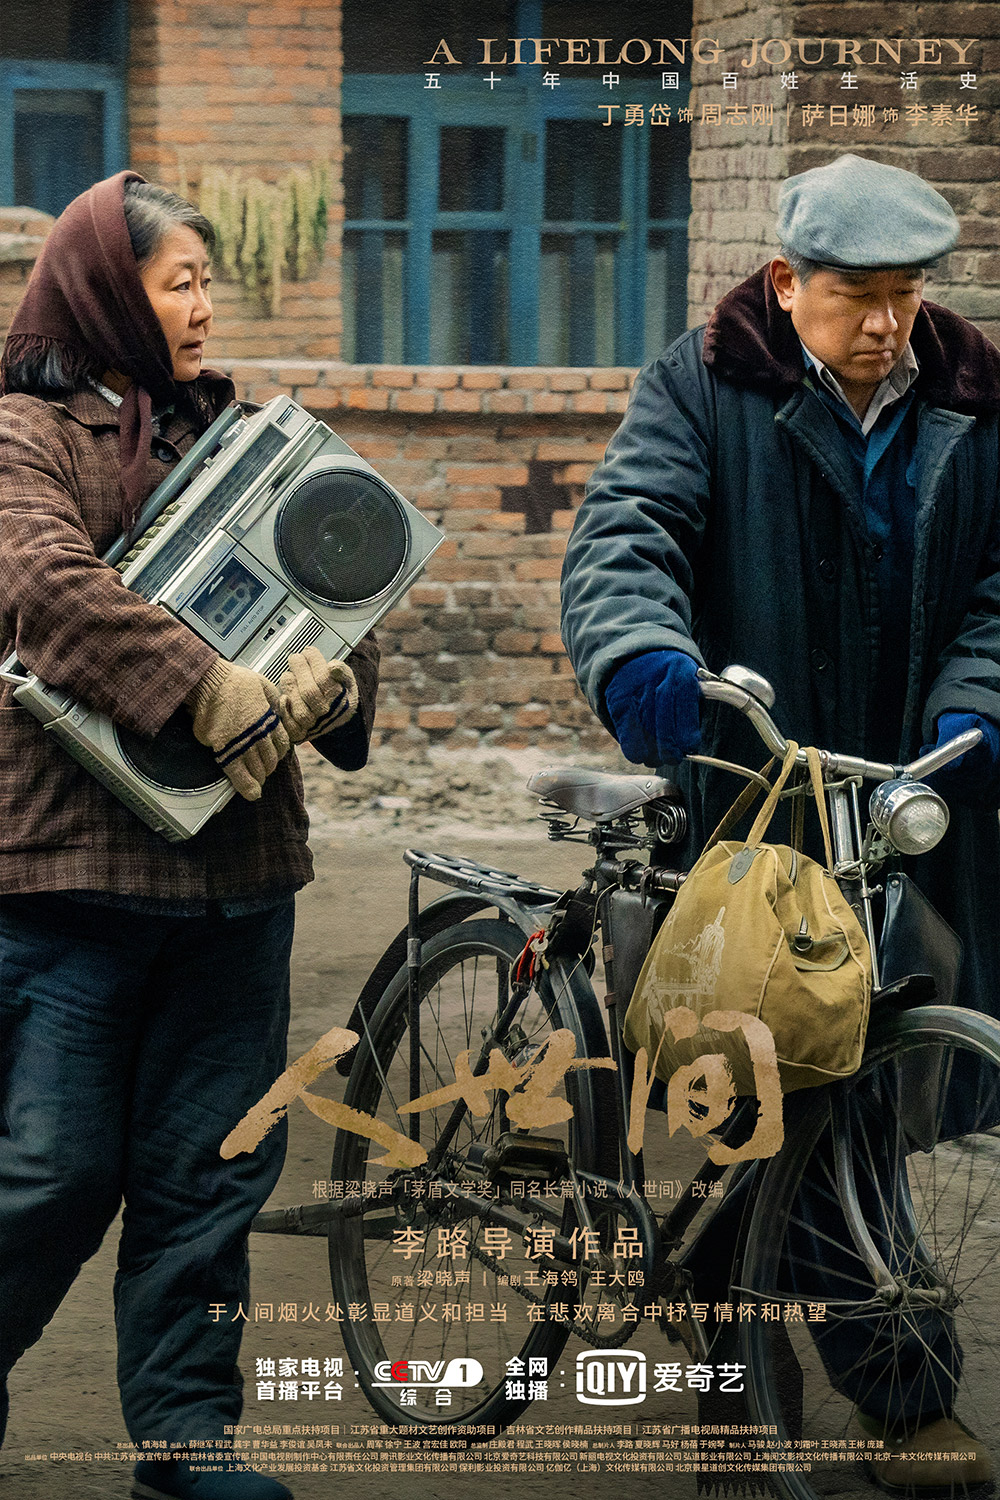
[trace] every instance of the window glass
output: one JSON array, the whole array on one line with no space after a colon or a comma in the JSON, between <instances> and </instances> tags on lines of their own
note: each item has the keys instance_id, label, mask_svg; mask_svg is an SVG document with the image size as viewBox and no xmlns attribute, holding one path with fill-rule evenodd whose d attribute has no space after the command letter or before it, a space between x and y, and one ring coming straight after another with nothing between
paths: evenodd
<instances>
[{"instance_id":1,"label":"window glass","mask_svg":"<svg viewBox=\"0 0 1000 1500\"><path fill-rule=\"evenodd\" d=\"M582 220L617 221L621 212L621 155L622 127L606 127L599 122L580 120L548 120L545 129L545 218L549 220Z\"/></svg>"},{"instance_id":2,"label":"window glass","mask_svg":"<svg viewBox=\"0 0 1000 1500\"><path fill-rule=\"evenodd\" d=\"M691 36L691 0L637 0L610 13L603 0L418 0L395 15L392 31L365 0L343 0L345 48L345 358L367 361L597 365L637 364L682 332L686 321L689 126L677 122L689 99L688 69L666 47ZM494 64L496 89L485 90L481 37L497 38L496 59L511 37L584 39L594 58L604 37L605 62L581 65L561 61L566 48L554 45L551 66L560 75L558 88L542 88L542 68ZM444 56L429 60L443 38L463 66L451 69ZM623 106L631 101L645 118L626 130ZM610 94L604 72L620 73L621 93ZM602 107L610 102L622 111L608 125ZM613 61L631 39L627 61ZM650 63L635 66L649 43Z\"/></svg>"},{"instance_id":3,"label":"window glass","mask_svg":"<svg viewBox=\"0 0 1000 1500\"><path fill-rule=\"evenodd\" d=\"M0 58L116 63L124 60L123 29L119 24L121 7L106 0L102 5L94 5L91 0L0 0Z\"/></svg>"},{"instance_id":4,"label":"window glass","mask_svg":"<svg viewBox=\"0 0 1000 1500\"><path fill-rule=\"evenodd\" d=\"M541 248L540 289L539 363L546 365L607 365L615 363L615 272L617 237L583 232L573 235L544 235Z\"/></svg>"},{"instance_id":5,"label":"window glass","mask_svg":"<svg viewBox=\"0 0 1000 1500\"><path fill-rule=\"evenodd\" d=\"M345 212L348 220L369 219L403 220L407 212L407 120L400 118L365 116L347 116L343 119Z\"/></svg>"},{"instance_id":6,"label":"window glass","mask_svg":"<svg viewBox=\"0 0 1000 1500\"><path fill-rule=\"evenodd\" d=\"M478 65L484 51L478 38L514 36L515 5L512 0L477 0L473 6L466 0L410 0L388 26L384 9L365 0L344 4L343 15L344 67L347 74L412 74L428 63L441 40L445 39L455 58L466 67ZM449 66L442 56L433 64L447 72Z\"/></svg>"},{"instance_id":7,"label":"window glass","mask_svg":"<svg viewBox=\"0 0 1000 1500\"><path fill-rule=\"evenodd\" d=\"M669 125L649 127L649 216L650 220L686 218L690 212L689 147L690 126L672 120Z\"/></svg>"},{"instance_id":8,"label":"window glass","mask_svg":"<svg viewBox=\"0 0 1000 1500\"><path fill-rule=\"evenodd\" d=\"M434 364L490 364L507 362L508 288L509 276L507 235L486 230L462 233L444 232L433 235L431 275L430 338L430 362Z\"/></svg>"},{"instance_id":9,"label":"window glass","mask_svg":"<svg viewBox=\"0 0 1000 1500\"><path fill-rule=\"evenodd\" d=\"M404 264L406 236L401 233L349 230L344 233L342 266L343 312L344 321L342 358L349 363L404 363L405 302L404 297Z\"/></svg>"},{"instance_id":10,"label":"window glass","mask_svg":"<svg viewBox=\"0 0 1000 1500\"><path fill-rule=\"evenodd\" d=\"M104 175L104 95L97 91L32 89L14 91L14 202L58 215L67 203Z\"/></svg>"},{"instance_id":11,"label":"window glass","mask_svg":"<svg viewBox=\"0 0 1000 1500\"><path fill-rule=\"evenodd\" d=\"M464 210L497 211L503 208L503 158L504 132L501 128L483 127L478 128L445 126L440 133L439 170L439 209L443 211L460 211Z\"/></svg>"}]
</instances>

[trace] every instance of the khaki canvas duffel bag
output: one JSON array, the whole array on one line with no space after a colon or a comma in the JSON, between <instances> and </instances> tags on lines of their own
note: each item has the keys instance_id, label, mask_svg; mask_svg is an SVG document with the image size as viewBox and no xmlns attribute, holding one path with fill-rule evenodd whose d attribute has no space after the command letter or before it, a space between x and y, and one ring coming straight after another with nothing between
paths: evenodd
<instances>
[{"instance_id":1,"label":"khaki canvas duffel bag","mask_svg":"<svg viewBox=\"0 0 1000 1500\"><path fill-rule=\"evenodd\" d=\"M792 847L762 842L792 770L798 747L790 743L782 767L744 843L717 840L733 819L726 817L685 880L646 957L625 1017L624 1038L633 1052L644 1047L658 1077L667 1082L676 1069L708 1053L723 1053L733 1074L736 1094L755 1093L747 1043L741 1032L699 1028L694 1036L678 1041L664 1020L671 1011L684 1006L700 1019L712 1011L736 1011L763 1021L773 1037L783 1092L846 1078L859 1068L868 1020L872 980L871 954L863 929L834 877L829 825L818 751L806 750L812 788L822 830L827 868ZM732 811L745 807L746 793Z\"/></svg>"}]
</instances>

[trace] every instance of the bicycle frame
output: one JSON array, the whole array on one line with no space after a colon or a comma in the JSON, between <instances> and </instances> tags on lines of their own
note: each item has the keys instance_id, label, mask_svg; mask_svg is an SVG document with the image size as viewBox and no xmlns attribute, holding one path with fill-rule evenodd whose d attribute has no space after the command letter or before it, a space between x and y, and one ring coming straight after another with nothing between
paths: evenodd
<instances>
[{"instance_id":1,"label":"bicycle frame","mask_svg":"<svg viewBox=\"0 0 1000 1500\"><path fill-rule=\"evenodd\" d=\"M506 1034L534 979L534 964L543 957L552 983L569 983L577 965L591 966L591 949L600 926L608 1018L604 1031L615 1073L614 1093L618 1178L571 1172L579 1223L592 1228L589 1201L609 1202L639 1230L645 1283L652 1294L691 1299L686 1270L672 1257L707 1200L708 1189L723 1178L729 1168L706 1160L667 1213L659 1220L644 1197L642 1153L627 1144L635 1062L623 1043L614 949L608 933L608 902L616 891L638 893L642 899L674 896L686 877L682 871L618 858L623 852L657 845L656 833L636 837L637 808L598 823L585 835L560 812L546 814L550 838L584 840L594 847L595 859L578 891L566 893L464 858L407 849L404 858L410 869L407 924L388 949L359 997L347 1027L370 1038L368 1023L387 978L405 966L407 975L410 1098L420 1093L421 1021L420 1006L422 945L443 928L494 907L524 935L526 975L516 972L509 996L469 1064L473 1077L486 1073L491 1053ZM934 768L979 739L977 731L905 768L869 763L855 757L823 755L835 875L864 924L872 952L875 988L879 983L876 934L869 874L885 855L865 836L858 793L863 776L909 775ZM344 1198L335 1204L303 1207L259 1215L253 1228L271 1232L325 1234L336 1219L362 1213L364 1202ZM781 754L788 748L760 700L744 683L706 677L702 691L746 712L770 747ZM452 1185L452 1195L471 1213L497 1226L524 1231L533 1210L530 1194L522 1210L476 1193L473 1187ZM443 1160L468 1107L462 1099L456 1102L427 1159L431 1174ZM759 1172L750 1187L732 1262L736 1274L759 1183ZM684 835L684 817L663 807L653 822L675 843ZM742 1127L750 1101L741 1101L718 1134L725 1143ZM449 893L420 908L420 883L425 877L449 888ZM551 1258L568 1266L574 1263L574 1249L566 1235L555 1236ZM407 1126L410 1141L420 1144L421 1112L412 1111ZM703 1358L708 1350L699 1323L689 1322ZM760 774L715 761L760 783ZM787 788L784 797L806 795L806 786Z\"/></svg>"}]
</instances>

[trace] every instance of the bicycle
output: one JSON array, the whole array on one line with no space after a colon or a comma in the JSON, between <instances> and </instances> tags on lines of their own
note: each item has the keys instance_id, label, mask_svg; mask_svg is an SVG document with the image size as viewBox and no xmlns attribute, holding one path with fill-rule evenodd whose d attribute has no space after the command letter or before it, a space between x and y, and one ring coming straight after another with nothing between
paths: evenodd
<instances>
[{"instance_id":1,"label":"bicycle","mask_svg":"<svg viewBox=\"0 0 1000 1500\"><path fill-rule=\"evenodd\" d=\"M892 911L877 933L872 876L896 854L934 845L948 820L942 800L919 780L973 745L975 730L903 768L822 752L837 877L870 937L876 992L862 1067L850 1080L787 1097L784 1146L771 1160L737 1165L725 1190L733 1242L726 1288L761 1315L716 1327L710 1342L698 1313L699 1257L685 1237L717 1219L711 1191L728 1172L708 1159L661 1218L643 1194L643 1156L627 1147L634 1062L622 1043L621 1020L642 959L685 874L667 862L686 831L686 814L675 786L656 775L623 776L565 768L532 777L552 838L586 840L595 855L579 889L566 893L457 857L406 850L411 872L408 921L367 980L348 1025L361 1039L339 1068L348 1075L344 1104L382 1123L380 1145L353 1130L338 1130L330 1175L345 1196L334 1202L259 1216L255 1228L327 1234L334 1297L360 1313L341 1325L346 1346L369 1403L388 1423L485 1434L504 1428L530 1405L532 1365L546 1370L573 1333L593 1348L621 1349L653 1306L658 1324L702 1363L723 1356L745 1371L745 1415L787 1442L845 1438L881 1404L889 1436L932 1409L959 1413L1000 1456L999 1362L988 1334L1000 1297L1000 1024L948 1003L957 972L950 932L899 872L885 877ZM773 754L787 747L768 711L774 697L764 679L732 667L719 678L701 672L703 694L745 712ZM410 1287L440 1285L442 1244L451 1268L451 1320L403 1325L378 1316ZM525 1129L530 1082L565 1043L572 1036L572 1062L545 1097L543 1125ZM823 1491L825 1464L768 1476L784 1500L812 1500ZM830 1320L820 1327L762 1312L825 1303ZM744 1139L753 1101L742 1101L716 1139ZM591 983L594 941L600 929L607 996L602 1008ZM527 1327L488 1316L511 1296L525 1303ZM876 780L871 824L862 818L858 787ZM421 908L422 877L451 889ZM766 785L761 774L707 757L695 757ZM931 941L923 952L909 935L913 915ZM451 1381L451 1405L441 1408L434 1391ZM404 1164L385 1141L405 1139ZM463 1315L481 1303L482 1320Z\"/></svg>"}]
</instances>

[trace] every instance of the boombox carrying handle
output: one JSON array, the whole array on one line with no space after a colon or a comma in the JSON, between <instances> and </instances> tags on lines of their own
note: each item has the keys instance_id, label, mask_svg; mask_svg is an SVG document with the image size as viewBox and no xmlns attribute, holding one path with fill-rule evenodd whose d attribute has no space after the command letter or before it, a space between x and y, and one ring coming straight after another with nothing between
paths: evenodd
<instances>
[{"instance_id":1,"label":"boombox carrying handle","mask_svg":"<svg viewBox=\"0 0 1000 1500\"><path fill-rule=\"evenodd\" d=\"M235 401L227 407L178 463L142 506L135 524L130 532L121 534L103 556L103 561L115 567L135 543L149 528L172 501L196 471L219 445L222 439L232 426L244 416L244 408Z\"/></svg>"}]
</instances>

